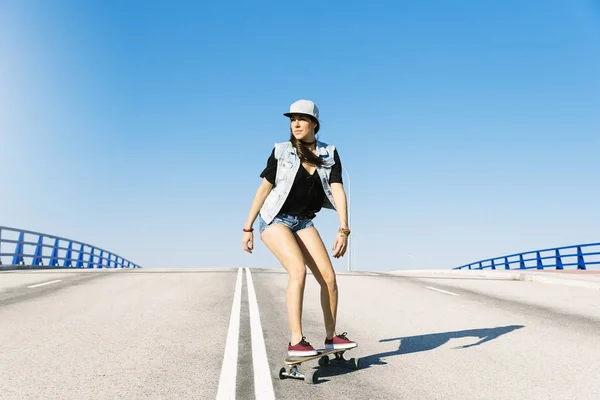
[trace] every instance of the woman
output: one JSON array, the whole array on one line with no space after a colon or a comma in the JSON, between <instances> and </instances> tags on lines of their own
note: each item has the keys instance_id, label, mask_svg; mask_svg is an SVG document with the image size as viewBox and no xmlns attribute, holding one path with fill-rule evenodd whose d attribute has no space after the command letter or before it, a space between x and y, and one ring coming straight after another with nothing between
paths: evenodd
<instances>
[{"instance_id":1,"label":"woman","mask_svg":"<svg viewBox=\"0 0 600 400\"><path fill-rule=\"evenodd\" d=\"M256 193L243 232L243 249L252 254L254 239L252 226L258 216L261 239L286 270L289 276L286 297L291 336L287 352L291 356L306 356L318 354L303 335L301 320L307 265L322 288L320 296L326 332L325 348L342 349L356 347L356 343L348 339L345 333L336 335L336 323L338 300L336 275L326 249L312 221L322 207L336 210L341 226L338 231L333 248L333 257L338 258L345 254L347 247L347 238L350 233L347 220L346 198L342 182L341 162L335 147L316 140L316 135L320 127L318 109L312 101L300 100L290 105L290 112L283 114L290 118L290 141L276 144L261 175L263 179Z\"/></svg>"}]
</instances>

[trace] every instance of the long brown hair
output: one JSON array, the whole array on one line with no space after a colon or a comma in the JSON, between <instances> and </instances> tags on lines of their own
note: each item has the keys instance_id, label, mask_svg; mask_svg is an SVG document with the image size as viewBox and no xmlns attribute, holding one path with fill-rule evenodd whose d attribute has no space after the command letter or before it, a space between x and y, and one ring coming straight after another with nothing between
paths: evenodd
<instances>
[{"instance_id":1,"label":"long brown hair","mask_svg":"<svg viewBox=\"0 0 600 400\"><path fill-rule=\"evenodd\" d=\"M323 160L313 153L311 149L307 145L303 144L300 140L296 139L292 132L292 130L290 127L290 140L293 146L296 150L297 154L301 161L309 163L313 165L320 166L323 164ZM315 119L310 118L317 123L315 130L315 135L318 131L321 125Z\"/></svg>"}]
</instances>

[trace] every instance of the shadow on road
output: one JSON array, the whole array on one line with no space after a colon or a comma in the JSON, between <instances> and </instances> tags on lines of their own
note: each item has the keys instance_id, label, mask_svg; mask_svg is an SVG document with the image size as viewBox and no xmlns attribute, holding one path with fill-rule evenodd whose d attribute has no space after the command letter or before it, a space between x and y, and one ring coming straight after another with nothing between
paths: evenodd
<instances>
[{"instance_id":1,"label":"shadow on road","mask_svg":"<svg viewBox=\"0 0 600 400\"><path fill-rule=\"evenodd\" d=\"M486 342L496 339L500 336L525 327L522 325L511 325L502 327L465 330L460 331L429 334L414 336L393 338L380 340L380 342L390 342L399 340L400 344L397 350L366 356L361 359L361 367L367 367L373 365L380 365L387 364L383 358L405 354L428 351L432 350L443 345L452 339L473 337L481 339L475 343L458 347L455 349L463 349L481 345Z\"/></svg>"},{"instance_id":2,"label":"shadow on road","mask_svg":"<svg viewBox=\"0 0 600 400\"><path fill-rule=\"evenodd\" d=\"M361 356L357 354L356 356L360 357L360 369L365 369L375 365L385 365L388 363L382 360L388 357L433 350L443 345L452 339L471 337L480 339L474 343L454 348L457 349L463 349L478 346L495 339L503 335L524 327L523 325L510 325L502 327L475 329L413 336L384 339L380 340L380 343L400 341L399 349L395 350L371 355ZM325 383L329 381L326 377L332 377L351 373L355 370L350 366L344 366L334 363L326 367L315 367L312 369L318 369L319 383ZM348 351L348 354L344 357L349 358L353 356L353 351Z\"/></svg>"}]
</instances>

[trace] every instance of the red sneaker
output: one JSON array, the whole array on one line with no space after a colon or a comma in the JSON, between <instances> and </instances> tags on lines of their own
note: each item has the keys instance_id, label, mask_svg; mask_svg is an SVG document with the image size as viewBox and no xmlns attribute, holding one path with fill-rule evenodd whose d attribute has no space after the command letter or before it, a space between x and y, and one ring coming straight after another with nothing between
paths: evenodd
<instances>
[{"instance_id":1,"label":"red sneaker","mask_svg":"<svg viewBox=\"0 0 600 400\"><path fill-rule=\"evenodd\" d=\"M348 349L353 348L358 346L358 344L352 341L347 338L347 332L345 332L330 339L325 339L325 349Z\"/></svg>"},{"instance_id":2,"label":"red sneaker","mask_svg":"<svg viewBox=\"0 0 600 400\"><path fill-rule=\"evenodd\" d=\"M310 356L317 355L318 353L310 343L305 340L305 337L302 337L302 340L297 344L293 346L291 345L291 341L288 345L288 356Z\"/></svg>"}]
</instances>

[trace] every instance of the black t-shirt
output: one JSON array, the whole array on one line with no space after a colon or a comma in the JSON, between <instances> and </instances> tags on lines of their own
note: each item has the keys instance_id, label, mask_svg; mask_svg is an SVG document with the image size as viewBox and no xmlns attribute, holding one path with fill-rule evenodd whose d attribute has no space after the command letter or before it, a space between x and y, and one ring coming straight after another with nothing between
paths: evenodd
<instances>
[{"instance_id":1,"label":"black t-shirt","mask_svg":"<svg viewBox=\"0 0 600 400\"><path fill-rule=\"evenodd\" d=\"M317 212L321 209L326 196L317 171L310 175L303 165L300 165L289 194L280 212L295 216L310 218L314 218ZM277 168L277 161L273 150L268 160L266 168L262 172L260 176L267 179L270 183L275 184ZM342 178L342 168L340 159L336 148L334 151L334 159L335 163L332 168L329 180L329 183L343 183Z\"/></svg>"}]
</instances>

